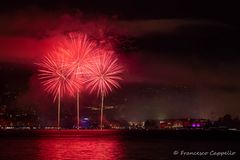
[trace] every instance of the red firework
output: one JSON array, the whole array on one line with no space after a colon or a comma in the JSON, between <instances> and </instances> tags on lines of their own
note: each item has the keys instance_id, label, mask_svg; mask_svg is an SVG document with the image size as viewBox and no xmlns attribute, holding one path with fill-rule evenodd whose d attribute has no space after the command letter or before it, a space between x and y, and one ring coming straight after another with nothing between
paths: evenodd
<instances>
[{"instance_id":1,"label":"red firework","mask_svg":"<svg viewBox=\"0 0 240 160\"><path fill-rule=\"evenodd\" d=\"M102 129L103 106L103 101L105 96L115 88L120 87L119 82L122 78L121 75L123 71L123 66L119 63L119 59L113 52L96 45L96 43L88 39L87 34L71 33L59 43L57 47L53 51L43 58L42 62L37 64L40 66L39 73L40 80L41 80L45 90L54 96L54 102L58 96L58 127L60 127L60 98L64 95L69 94L73 96L77 95L77 126L79 126L79 94L81 90L83 83L90 89L90 93L95 92L102 97L101 114L101 127Z\"/></svg>"},{"instance_id":2,"label":"red firework","mask_svg":"<svg viewBox=\"0 0 240 160\"><path fill-rule=\"evenodd\" d=\"M63 55L61 55L57 49L54 49L53 51L43 58L41 63L38 63L39 67L39 77L46 91L54 96L54 102L58 96L58 123L57 125L59 129L60 127L60 119L61 97L67 93L68 94L73 95L75 94L77 89L79 88L80 84L76 77L76 75L73 68L69 63L68 59Z\"/></svg>"},{"instance_id":3,"label":"red firework","mask_svg":"<svg viewBox=\"0 0 240 160\"><path fill-rule=\"evenodd\" d=\"M102 125L103 117L103 105L104 97L115 88L120 88L119 81L123 79L122 78L121 75L123 71L123 66L120 64L118 59L114 53L110 51L102 50L104 49L99 49L97 54L93 58L89 66L87 71L88 75L87 86L90 90L90 93L95 92L96 92L98 96L101 96L101 109L100 126L101 130L103 127L103 123Z\"/></svg>"},{"instance_id":4,"label":"red firework","mask_svg":"<svg viewBox=\"0 0 240 160\"><path fill-rule=\"evenodd\" d=\"M86 34L76 33L70 33L59 45L59 49L60 53L68 59L68 63L76 76L78 82L82 84L85 82L86 74L86 69L89 64L90 61L93 56L94 51L96 50L96 43L95 43L89 39L89 38ZM80 93L82 89L83 88L79 86L79 88L77 88L77 95L76 93L77 101L77 128L79 128L80 121L79 116L79 109Z\"/></svg>"}]
</instances>

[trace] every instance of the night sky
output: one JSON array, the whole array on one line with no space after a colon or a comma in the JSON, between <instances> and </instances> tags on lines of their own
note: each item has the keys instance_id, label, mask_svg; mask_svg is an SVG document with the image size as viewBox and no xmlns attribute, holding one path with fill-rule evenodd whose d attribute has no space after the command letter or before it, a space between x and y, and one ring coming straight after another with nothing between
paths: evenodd
<instances>
[{"instance_id":1,"label":"night sky","mask_svg":"<svg viewBox=\"0 0 240 160\"><path fill-rule=\"evenodd\" d=\"M65 1L61 0L57 1L38 0L32 1L25 0L21 1L8 0L6 4L1 1L0 12L0 106L5 105L10 108L26 108L31 107L37 110L41 117L45 120L55 119L56 105L52 102L52 98L42 91L37 76L37 68L34 64L55 43L60 36L72 31L86 32L94 38L113 43L127 69L121 89L115 90L106 100L106 105L115 105L119 108L115 115L115 119L138 120L172 118L206 118L215 119L228 113L239 117L240 109L240 55L239 39L240 35L239 9L237 4L232 4L228 1L223 2L215 1L210 2L200 1L151 1L128 1L124 0L114 1L83 1L71 0ZM84 93L81 108L98 105L99 99L93 96L89 96ZM73 114L74 104L73 99L65 99L64 105L66 113Z\"/></svg>"}]
</instances>

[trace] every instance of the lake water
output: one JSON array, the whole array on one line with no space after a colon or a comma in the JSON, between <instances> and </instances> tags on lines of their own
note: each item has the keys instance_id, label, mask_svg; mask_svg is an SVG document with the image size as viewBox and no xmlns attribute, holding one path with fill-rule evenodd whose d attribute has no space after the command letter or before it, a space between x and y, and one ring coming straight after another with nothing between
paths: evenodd
<instances>
[{"instance_id":1,"label":"lake water","mask_svg":"<svg viewBox=\"0 0 240 160\"><path fill-rule=\"evenodd\" d=\"M215 159L235 159L239 154L240 147L239 142L218 141L200 140L175 139L143 138L136 138L117 136L88 137L56 137L52 137L37 137L33 138L26 137L4 138L0 138L0 160L134 160L138 159L143 160L153 159L155 160L190 159L194 160L200 157L194 156L185 156L173 155L174 150L180 152L181 150L190 151L209 151L214 150L220 152L228 150L235 151L238 153L233 156L206 156L201 158L206 159L212 158Z\"/></svg>"}]
</instances>

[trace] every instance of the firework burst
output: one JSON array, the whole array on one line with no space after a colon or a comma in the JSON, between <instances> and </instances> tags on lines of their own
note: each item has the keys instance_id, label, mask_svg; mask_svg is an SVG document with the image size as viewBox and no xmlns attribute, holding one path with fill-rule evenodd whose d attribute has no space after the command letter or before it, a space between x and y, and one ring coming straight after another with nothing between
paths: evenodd
<instances>
[{"instance_id":1,"label":"firework burst","mask_svg":"<svg viewBox=\"0 0 240 160\"><path fill-rule=\"evenodd\" d=\"M71 63L72 67L75 70L75 74L79 77L84 77L86 69L89 64L89 63L92 58L97 47L96 43L95 42L90 40L88 36L86 34L78 33L69 33L64 39L60 44L59 42L59 48L58 48L62 55L69 58L68 59L69 63Z\"/></svg>"},{"instance_id":2,"label":"firework burst","mask_svg":"<svg viewBox=\"0 0 240 160\"><path fill-rule=\"evenodd\" d=\"M54 96L54 102L59 94L62 96L66 94L70 95L74 95L75 92L78 87L79 89L80 84L77 80L71 65L68 64L64 58L64 57L59 55L56 49L52 52L51 53L53 54L49 54L43 58L41 63L37 63L38 66L39 64L39 78L44 87L45 90L49 93Z\"/></svg>"}]
</instances>

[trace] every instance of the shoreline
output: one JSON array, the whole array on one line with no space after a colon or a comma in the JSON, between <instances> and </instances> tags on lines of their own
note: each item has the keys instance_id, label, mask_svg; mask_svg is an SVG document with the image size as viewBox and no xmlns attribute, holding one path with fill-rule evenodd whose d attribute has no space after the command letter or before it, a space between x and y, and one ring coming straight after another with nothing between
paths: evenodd
<instances>
[{"instance_id":1,"label":"shoreline","mask_svg":"<svg viewBox=\"0 0 240 160\"><path fill-rule=\"evenodd\" d=\"M150 139L171 139L175 140L179 139L182 140L184 139L189 140L193 139L194 140L229 140L240 141L240 131L232 131L228 130L224 131L194 130L112 130L108 129L100 130L87 130L67 129L63 129L61 130L0 130L0 138L29 137L29 138L33 137L80 137L78 138L85 137L107 137L116 136L121 138L134 139L145 138Z\"/></svg>"}]
</instances>

